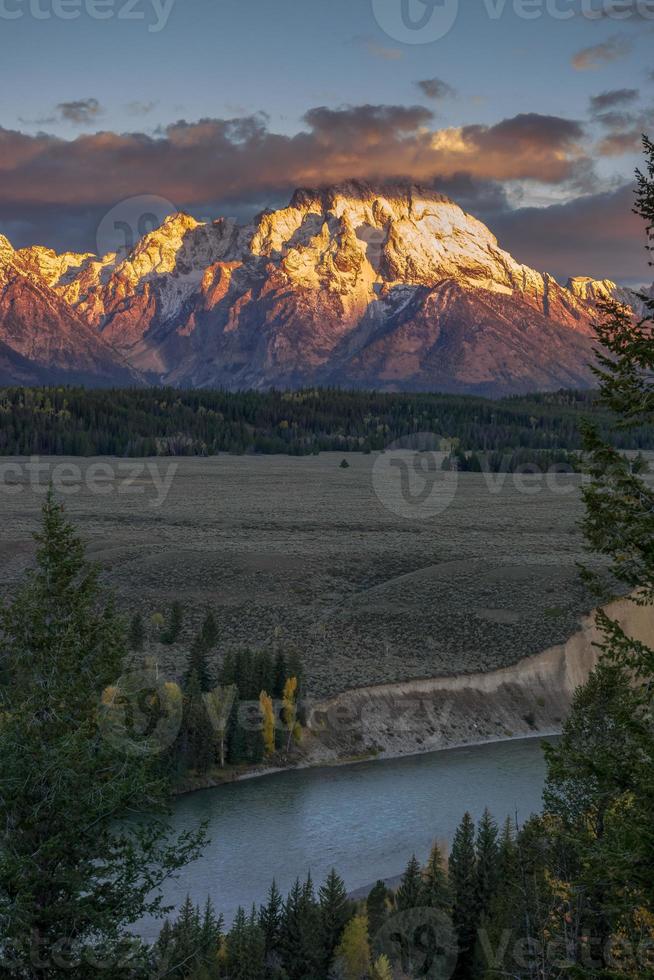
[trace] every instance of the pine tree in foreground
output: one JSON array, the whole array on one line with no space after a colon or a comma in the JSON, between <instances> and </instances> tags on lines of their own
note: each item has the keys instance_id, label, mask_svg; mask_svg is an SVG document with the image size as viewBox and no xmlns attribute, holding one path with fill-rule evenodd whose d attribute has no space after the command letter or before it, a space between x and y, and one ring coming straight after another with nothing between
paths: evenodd
<instances>
[{"instance_id":1,"label":"pine tree in foreground","mask_svg":"<svg viewBox=\"0 0 654 980\"><path fill-rule=\"evenodd\" d=\"M649 636L645 642L634 640L620 623L601 610L595 619L602 635L600 664L577 693L559 745L549 748L545 815L550 857L547 870L551 880L560 881L556 906L547 924L548 934L568 942L576 977L615 976L617 952L621 976L648 976L652 967L637 954L654 941L654 702L654 647ZM590 481L583 488L585 515L582 527L590 550L609 561L612 576L640 607L654 607L654 490L614 446L602 438L593 424L583 426ZM601 304L604 320L596 326L600 344L595 371L600 383L600 404L615 413L617 433L654 424L654 298L642 296L646 315L637 323L629 310L613 301ZM646 172L637 174L638 191L636 211L645 221L649 251L654 247L654 144L645 138ZM587 571L586 577L602 598L601 583ZM593 965L588 963L587 949L595 950Z\"/></svg>"},{"instance_id":2,"label":"pine tree in foreground","mask_svg":"<svg viewBox=\"0 0 654 980\"><path fill-rule=\"evenodd\" d=\"M487 914L492 900L496 892L498 883L498 827L489 810L485 809L478 826L476 845L476 906L481 920Z\"/></svg>"},{"instance_id":3,"label":"pine tree in foreground","mask_svg":"<svg viewBox=\"0 0 654 980\"><path fill-rule=\"evenodd\" d=\"M324 966L326 970L332 962L336 948L341 938L343 931L353 912L352 906L348 899L345 884L333 868L319 891L319 898L322 940L325 953Z\"/></svg>"},{"instance_id":4,"label":"pine tree in foreground","mask_svg":"<svg viewBox=\"0 0 654 980\"><path fill-rule=\"evenodd\" d=\"M259 914L259 924L264 936L264 946L267 961L279 954L281 940L284 906L282 896L274 880L273 880L266 905L261 907Z\"/></svg>"},{"instance_id":5,"label":"pine tree in foreground","mask_svg":"<svg viewBox=\"0 0 654 980\"><path fill-rule=\"evenodd\" d=\"M436 842L433 847L427 864L423 872L422 901L425 906L448 913L451 907L451 894L442 850Z\"/></svg>"},{"instance_id":6,"label":"pine tree in foreground","mask_svg":"<svg viewBox=\"0 0 654 980\"><path fill-rule=\"evenodd\" d=\"M370 941L374 943L375 938L383 926L389 913L389 903L392 896L384 881L379 880L372 889L369 894L366 901L366 908L368 919Z\"/></svg>"},{"instance_id":7,"label":"pine tree in foreground","mask_svg":"<svg viewBox=\"0 0 654 980\"><path fill-rule=\"evenodd\" d=\"M101 694L121 677L127 644L122 624L102 595L95 568L86 563L83 546L50 491L44 505L42 529L37 539L36 565L11 604L0 610L0 660L5 666L5 684L0 690L0 911L3 954L12 961L4 975L21 979L70 977L71 972L51 962L54 947L63 943L73 961L82 962L100 948L106 952L126 939L128 926L143 916L161 914L161 898L151 897L168 877L198 855L203 836L192 832L174 840L162 820L149 815L158 807L163 810L169 789L160 776L157 756L125 751L134 741L127 725L132 704L124 705L124 738L108 737L98 723ZM120 824L121 818L141 813L141 820Z\"/></svg>"},{"instance_id":8,"label":"pine tree in foreground","mask_svg":"<svg viewBox=\"0 0 654 980\"><path fill-rule=\"evenodd\" d=\"M396 907L400 911L421 907L422 899L423 884L422 879L422 871L419 862L414 854L408 864L396 893Z\"/></svg>"},{"instance_id":9,"label":"pine tree in foreground","mask_svg":"<svg viewBox=\"0 0 654 980\"><path fill-rule=\"evenodd\" d=\"M454 836L449 863L449 874L453 903L453 923L458 936L459 956L455 977L467 978L471 975L478 924L477 897L477 865L475 847L475 826L470 814L466 813Z\"/></svg>"}]
</instances>

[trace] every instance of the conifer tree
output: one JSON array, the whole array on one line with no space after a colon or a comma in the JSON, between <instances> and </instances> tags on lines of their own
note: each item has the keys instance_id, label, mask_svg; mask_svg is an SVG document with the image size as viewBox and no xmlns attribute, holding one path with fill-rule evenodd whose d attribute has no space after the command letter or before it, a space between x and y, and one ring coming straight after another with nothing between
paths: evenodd
<instances>
[{"instance_id":1,"label":"conifer tree","mask_svg":"<svg viewBox=\"0 0 654 980\"><path fill-rule=\"evenodd\" d=\"M283 697L284 689L288 674L285 654L283 650L278 650L275 658L274 669L274 680L273 693L275 698L280 699Z\"/></svg>"},{"instance_id":2,"label":"conifer tree","mask_svg":"<svg viewBox=\"0 0 654 980\"><path fill-rule=\"evenodd\" d=\"M145 631L142 617L140 613L135 613L130 623L128 640L129 648L134 652L142 652L145 644Z\"/></svg>"},{"instance_id":3,"label":"conifer tree","mask_svg":"<svg viewBox=\"0 0 654 980\"><path fill-rule=\"evenodd\" d=\"M320 911L316 900L310 875L304 886L297 880L287 899L284 910L281 944L283 964L290 980L311 980L319 975L324 963L325 955L321 937Z\"/></svg>"},{"instance_id":4,"label":"conifer tree","mask_svg":"<svg viewBox=\"0 0 654 980\"><path fill-rule=\"evenodd\" d=\"M190 676L184 702L184 714L182 736L182 742L187 766L199 773L206 773L215 761L214 733L203 696L198 675L193 671Z\"/></svg>"},{"instance_id":5,"label":"conifer tree","mask_svg":"<svg viewBox=\"0 0 654 980\"><path fill-rule=\"evenodd\" d=\"M344 882L333 868L319 891L319 899L322 940L324 944L325 956L324 967L326 971L333 959L336 948L341 938L345 926L351 917L353 910L347 896L347 892Z\"/></svg>"},{"instance_id":6,"label":"conifer tree","mask_svg":"<svg viewBox=\"0 0 654 980\"><path fill-rule=\"evenodd\" d=\"M396 905L398 910L401 911L420 907L422 903L423 885L421 867L415 855L413 855L408 864L396 893Z\"/></svg>"},{"instance_id":7,"label":"conifer tree","mask_svg":"<svg viewBox=\"0 0 654 980\"><path fill-rule=\"evenodd\" d=\"M525 902L524 885L520 880L517 847L511 819L507 817L499 838L497 860L497 886L486 917L479 934L476 958L480 976L496 976L504 971L509 971L511 964L508 960L517 940L524 935Z\"/></svg>"},{"instance_id":8,"label":"conifer tree","mask_svg":"<svg viewBox=\"0 0 654 980\"><path fill-rule=\"evenodd\" d=\"M212 651L218 643L218 629L214 614L210 610L206 615L203 621L200 634L200 638L204 649L207 653Z\"/></svg>"},{"instance_id":9,"label":"conifer tree","mask_svg":"<svg viewBox=\"0 0 654 980\"><path fill-rule=\"evenodd\" d=\"M180 636L183 624L183 610L180 602L176 600L170 606L165 622L164 631L161 636L161 642L167 645L172 645L176 643Z\"/></svg>"},{"instance_id":10,"label":"conifer tree","mask_svg":"<svg viewBox=\"0 0 654 980\"><path fill-rule=\"evenodd\" d=\"M498 827L488 809L485 809L478 826L476 844L476 906L480 918L486 914L496 891L498 878Z\"/></svg>"},{"instance_id":11,"label":"conifer tree","mask_svg":"<svg viewBox=\"0 0 654 980\"><path fill-rule=\"evenodd\" d=\"M0 660L6 666L5 684L0 690L0 917L5 954L15 965L7 975L23 978L53 978L71 974L51 964L53 946L66 943L73 961L82 962L100 947L106 951L127 936L128 926L144 915L160 913L160 883L198 855L203 838L200 833L173 840L162 822L146 815L165 803L168 791L157 756L147 753L125 755L133 741L126 724L121 739L114 725L111 738L103 735L101 694L120 678L127 649L124 627L102 595L96 569L85 561L84 547L50 491L43 508L42 530L37 538L36 566L11 603L0 610ZM141 813L141 819L120 825L121 818Z\"/></svg>"},{"instance_id":12,"label":"conifer tree","mask_svg":"<svg viewBox=\"0 0 654 980\"><path fill-rule=\"evenodd\" d=\"M453 923L458 936L459 955L455 977L466 978L470 976L473 962L478 922L477 900L477 868L475 848L475 825L470 814L466 813L454 836L449 863L449 876L453 902Z\"/></svg>"},{"instance_id":13,"label":"conifer tree","mask_svg":"<svg viewBox=\"0 0 654 980\"><path fill-rule=\"evenodd\" d=\"M201 692L206 693L212 691L213 685L207 662L207 649L201 635L198 635L194 640L191 646L186 674L185 673L183 684L184 689L187 690L189 686L191 675L195 674L198 680L200 686Z\"/></svg>"},{"instance_id":14,"label":"conifer tree","mask_svg":"<svg viewBox=\"0 0 654 980\"><path fill-rule=\"evenodd\" d=\"M264 943L267 960L279 952L281 938L284 907L282 896L274 880L273 880L266 905L261 907L259 914L259 924L264 936Z\"/></svg>"},{"instance_id":15,"label":"conifer tree","mask_svg":"<svg viewBox=\"0 0 654 980\"><path fill-rule=\"evenodd\" d=\"M369 894L366 901L366 908L369 926L369 932L371 943L372 943L387 919L391 894L384 881L379 880L372 889Z\"/></svg>"},{"instance_id":16,"label":"conifer tree","mask_svg":"<svg viewBox=\"0 0 654 980\"><path fill-rule=\"evenodd\" d=\"M545 804L551 836L549 876L563 880L574 899L574 925L570 925L570 909L559 903L557 921L560 934L565 938L575 929L588 933L588 940L598 950L594 975L584 963L579 941L574 946L578 976L613 975L612 943L616 937L636 934L644 921L654 913L654 832L651 819L654 803L654 643L635 640L602 609L595 618L602 635L600 662L584 687L577 691L561 742L547 751L548 773ZM582 526L589 548L609 560L612 576L640 607L654 606L654 490L614 446L601 437L595 425L584 425L584 441L589 460L589 481L584 487L585 518ZM613 301L601 304L604 319L596 328L602 346L597 352L601 404L616 414L616 433L654 424L654 298L643 296L645 316L637 322L626 308ZM646 172L637 174L638 192L636 211L645 221L649 250L654 246L654 144L645 138ZM600 596L606 597L596 576L586 573L586 578ZM621 969L630 970L626 955Z\"/></svg>"},{"instance_id":17,"label":"conifer tree","mask_svg":"<svg viewBox=\"0 0 654 980\"><path fill-rule=\"evenodd\" d=\"M441 848L436 842L432 848L428 862L423 872L422 901L423 905L442 911L449 911L451 904L451 897L447 873Z\"/></svg>"},{"instance_id":18,"label":"conifer tree","mask_svg":"<svg viewBox=\"0 0 654 980\"><path fill-rule=\"evenodd\" d=\"M226 940L226 968L228 977L232 980L250 980L244 972L248 957L248 948L249 940L247 915L243 907L239 907Z\"/></svg>"}]
</instances>

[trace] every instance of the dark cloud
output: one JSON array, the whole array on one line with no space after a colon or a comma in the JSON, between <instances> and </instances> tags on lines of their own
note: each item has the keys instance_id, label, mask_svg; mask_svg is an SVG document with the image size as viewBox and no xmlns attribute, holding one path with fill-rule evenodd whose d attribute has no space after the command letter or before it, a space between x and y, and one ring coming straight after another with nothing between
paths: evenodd
<instances>
[{"instance_id":1,"label":"dark cloud","mask_svg":"<svg viewBox=\"0 0 654 980\"><path fill-rule=\"evenodd\" d=\"M625 89L605 93L591 100L594 121L604 129L604 135L595 149L599 156L614 157L637 152L641 149L643 134L651 132L654 127L654 108L649 108L636 111L625 108L639 97L638 91ZM597 111L603 107L606 111Z\"/></svg>"},{"instance_id":2,"label":"dark cloud","mask_svg":"<svg viewBox=\"0 0 654 980\"><path fill-rule=\"evenodd\" d=\"M542 208L523 208L495 216L491 224L502 246L528 265L550 272L563 282L570 276L586 275L601 279L608 278L621 282L644 283L652 280L652 270L648 268L644 224L633 212L634 186L629 184L607 193L584 196L565 204Z\"/></svg>"},{"instance_id":3,"label":"dark cloud","mask_svg":"<svg viewBox=\"0 0 654 980\"><path fill-rule=\"evenodd\" d=\"M427 98L432 99L437 101L452 97L456 94L454 88L440 78L435 77L430 79L418 80L415 84Z\"/></svg>"},{"instance_id":4,"label":"dark cloud","mask_svg":"<svg viewBox=\"0 0 654 980\"><path fill-rule=\"evenodd\" d=\"M568 147L582 140L585 132L580 122L556 116L547 116L534 113L525 113L505 120L489 128L475 127L465 127L463 133L479 133L480 145L492 148L515 141L519 146L540 147L553 146L560 148Z\"/></svg>"},{"instance_id":5,"label":"dark cloud","mask_svg":"<svg viewBox=\"0 0 654 980\"><path fill-rule=\"evenodd\" d=\"M621 121L619 126L614 127L598 144L597 151L601 156L612 157L636 153L642 149L643 135L652 132L654 128L654 111L634 117L630 117Z\"/></svg>"},{"instance_id":6,"label":"dark cloud","mask_svg":"<svg viewBox=\"0 0 654 980\"><path fill-rule=\"evenodd\" d=\"M56 107L61 119L79 125L87 125L95 121L104 112L97 99L93 98L86 99L60 103Z\"/></svg>"},{"instance_id":7,"label":"dark cloud","mask_svg":"<svg viewBox=\"0 0 654 980\"><path fill-rule=\"evenodd\" d=\"M499 180L524 179L537 179L543 182L552 183L584 179L591 166L583 147L585 132L580 122L559 117L529 113L515 116L490 127L466 126L460 132L462 140L479 156L476 164L469 160L467 167L461 166L461 170L467 170L477 177Z\"/></svg>"},{"instance_id":8,"label":"dark cloud","mask_svg":"<svg viewBox=\"0 0 654 980\"><path fill-rule=\"evenodd\" d=\"M624 89L612 90L606 91L590 98L591 111L595 115L617 107L627 105L637 101L640 95L639 90L623 88Z\"/></svg>"},{"instance_id":9,"label":"dark cloud","mask_svg":"<svg viewBox=\"0 0 654 980\"><path fill-rule=\"evenodd\" d=\"M364 145L371 141L376 142L390 135L397 136L414 133L421 127L427 126L433 119L433 112L421 106L405 107L406 106L363 105L338 109L319 107L309 110L303 118L320 142L343 144L352 139L359 141L363 140Z\"/></svg>"},{"instance_id":10,"label":"dark cloud","mask_svg":"<svg viewBox=\"0 0 654 980\"><path fill-rule=\"evenodd\" d=\"M580 50L572 57L572 65L578 71L598 69L603 65L625 57L633 50L633 41L629 38L620 35L616 35L606 41Z\"/></svg>"},{"instance_id":11,"label":"dark cloud","mask_svg":"<svg viewBox=\"0 0 654 980\"><path fill-rule=\"evenodd\" d=\"M474 179L469 174L461 173L447 178L439 177L433 181L434 189L455 201L465 210L485 221L500 213L509 210L510 206L506 188L499 182Z\"/></svg>"}]
</instances>

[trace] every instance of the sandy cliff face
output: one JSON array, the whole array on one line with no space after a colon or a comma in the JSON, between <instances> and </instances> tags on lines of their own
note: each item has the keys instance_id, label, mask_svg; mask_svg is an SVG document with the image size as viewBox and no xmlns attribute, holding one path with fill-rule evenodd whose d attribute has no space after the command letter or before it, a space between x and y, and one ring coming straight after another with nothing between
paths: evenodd
<instances>
[{"instance_id":1,"label":"sandy cliff face","mask_svg":"<svg viewBox=\"0 0 654 980\"><path fill-rule=\"evenodd\" d=\"M511 667L485 673L371 687L347 692L313 706L310 718L311 732L302 750L310 764L330 763L360 755L397 756L516 736L558 733L569 710L574 690L586 681L600 654L595 644L601 639L592 614L582 620L580 630L565 643L526 659ZM629 635L651 645L654 640L654 609L637 605L625 597L606 607L610 616L618 621Z\"/></svg>"},{"instance_id":2,"label":"sandy cliff face","mask_svg":"<svg viewBox=\"0 0 654 980\"><path fill-rule=\"evenodd\" d=\"M185 214L172 215L156 230L145 235L126 256L59 255L37 247L14 253L7 241L0 248L34 285L48 290L49 302L32 310L38 324L52 317L52 292L69 316L84 323L149 379L182 385L234 387L334 383L369 387L466 391L490 394L588 384L596 303L610 295L628 304L634 296L611 283L575 278L563 288L550 276L524 266L503 250L488 228L444 196L418 187L350 182L327 189L297 191L287 208L265 212L247 226L224 220L204 224ZM0 321L8 315L0 305Z\"/></svg>"}]
</instances>

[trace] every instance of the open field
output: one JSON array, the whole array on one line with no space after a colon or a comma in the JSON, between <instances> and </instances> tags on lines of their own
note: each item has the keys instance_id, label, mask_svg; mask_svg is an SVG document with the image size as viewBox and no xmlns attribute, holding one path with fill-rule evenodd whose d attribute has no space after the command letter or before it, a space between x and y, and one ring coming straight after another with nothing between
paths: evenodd
<instances>
[{"instance_id":1,"label":"open field","mask_svg":"<svg viewBox=\"0 0 654 980\"><path fill-rule=\"evenodd\" d=\"M596 604L580 582L576 565L583 551L576 523L582 514L578 476L522 478L522 490L513 476L460 473L451 487L451 504L433 516L401 517L388 508L389 499L375 492L372 472L381 457L350 455L348 469L340 468L341 455L324 454L319 457L221 457L205 459L127 461L42 459L38 481L26 460L4 460L0 490L0 590L9 594L30 562L44 487L52 476L70 513L126 613L140 609L147 619L178 598L188 610L184 643L172 648L153 645L164 668L174 674L183 669L188 642L207 607L215 611L223 638L219 647L289 642L301 650L307 667L309 693L317 697L370 684L486 670L505 666L567 639L577 628L579 616Z\"/></svg>"}]
</instances>

